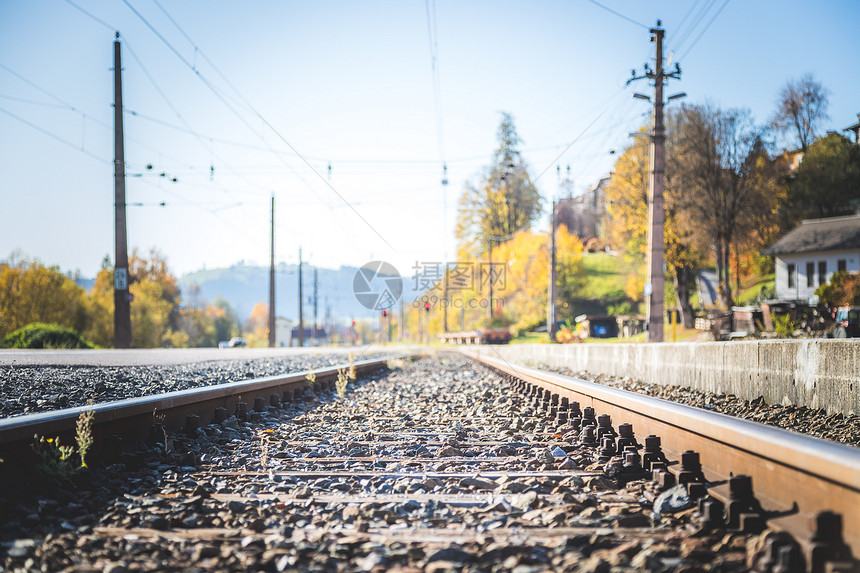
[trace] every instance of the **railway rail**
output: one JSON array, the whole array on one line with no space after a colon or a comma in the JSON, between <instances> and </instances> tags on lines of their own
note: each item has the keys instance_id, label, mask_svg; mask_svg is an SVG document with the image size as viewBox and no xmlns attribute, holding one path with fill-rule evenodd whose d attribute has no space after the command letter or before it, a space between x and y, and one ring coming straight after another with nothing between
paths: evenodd
<instances>
[{"instance_id":1,"label":"railway rail","mask_svg":"<svg viewBox=\"0 0 860 573\"><path fill-rule=\"evenodd\" d=\"M49 490L2 492L11 508L3 528L0 565L9 569L148 570L471 570L476 571L731 570L835 572L857 570L860 458L858 450L493 359L489 348L475 347L385 370L386 361L356 362L357 378L344 399L333 394L337 370L318 370L312 390L304 373L235 383L94 407L96 437L106 467L78 492L62 486L54 499ZM33 433L69 435L81 409L0 420L1 467L19 469ZM150 444L135 452L121 452L138 439Z\"/></svg>"},{"instance_id":2,"label":"railway rail","mask_svg":"<svg viewBox=\"0 0 860 573\"><path fill-rule=\"evenodd\" d=\"M804 550L807 567L813 571L825 571L825 561L845 561L840 565L829 565L832 570L857 570L856 553L860 545L860 449L847 446L728 416L632 393L504 361L493 357L491 352L462 350L465 354L523 385L546 399L547 408L557 410L562 398L610 417L613 422L630 424L638 435L658 436L664 453L678 464L666 466L678 482L690 479L689 469L697 470L702 487L694 486L695 496L711 496L716 502L703 509L715 520L731 527L753 531L768 526L791 534Z\"/></svg>"}]
</instances>

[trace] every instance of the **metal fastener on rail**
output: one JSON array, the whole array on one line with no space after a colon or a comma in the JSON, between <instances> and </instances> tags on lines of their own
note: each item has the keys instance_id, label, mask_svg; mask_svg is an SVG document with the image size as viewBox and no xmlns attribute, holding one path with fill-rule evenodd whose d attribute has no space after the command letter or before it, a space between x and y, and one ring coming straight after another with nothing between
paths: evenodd
<instances>
[{"instance_id":1,"label":"metal fastener on rail","mask_svg":"<svg viewBox=\"0 0 860 573\"><path fill-rule=\"evenodd\" d=\"M844 543L842 535L842 516L832 511L824 511L816 514L812 519L812 525L813 535L809 550L809 560L811 573L825 573L827 565L831 562L850 562L852 557L850 548Z\"/></svg>"}]
</instances>

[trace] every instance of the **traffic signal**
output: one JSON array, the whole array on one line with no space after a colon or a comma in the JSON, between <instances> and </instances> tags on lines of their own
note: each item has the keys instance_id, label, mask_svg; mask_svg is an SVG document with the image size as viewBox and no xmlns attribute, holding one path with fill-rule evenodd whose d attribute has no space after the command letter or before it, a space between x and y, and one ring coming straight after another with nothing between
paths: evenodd
<instances>
[{"instance_id":1,"label":"traffic signal","mask_svg":"<svg viewBox=\"0 0 860 573\"><path fill-rule=\"evenodd\" d=\"M425 302L424 309L425 307L425 311L429 312L430 311L431 305L429 301L427 302Z\"/></svg>"}]
</instances>

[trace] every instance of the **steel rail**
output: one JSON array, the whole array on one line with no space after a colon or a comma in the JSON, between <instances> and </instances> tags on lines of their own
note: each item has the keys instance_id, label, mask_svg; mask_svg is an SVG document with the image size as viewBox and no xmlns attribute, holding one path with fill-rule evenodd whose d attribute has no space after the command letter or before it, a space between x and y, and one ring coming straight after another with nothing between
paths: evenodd
<instances>
[{"instance_id":1,"label":"steel rail","mask_svg":"<svg viewBox=\"0 0 860 573\"><path fill-rule=\"evenodd\" d=\"M239 403L246 403L248 412L256 407L266 409L292 397L297 390L301 392L310 385L306 376L313 373L317 384L331 387L340 369L349 368L350 364L342 364L337 366L233 382L103 403L90 406L82 406L0 419L0 457L7 462L25 459L32 455L29 446L35 435L49 437L60 436L65 444L73 443L75 428L78 418L84 412L93 412L94 447L96 452L108 442L117 447L118 439L140 441L147 438L154 423L161 424L167 431L178 431L184 428L190 415L197 415L201 424L207 424L214 418L216 409L224 407L228 416L236 413ZM415 356L407 353L355 362L356 375L376 370L390 361ZM15 464L5 463L0 466L8 468Z\"/></svg>"},{"instance_id":2,"label":"steel rail","mask_svg":"<svg viewBox=\"0 0 860 573\"><path fill-rule=\"evenodd\" d=\"M681 452L692 450L698 452L705 476L710 483L723 482L733 475L751 476L755 495L766 511L783 515L769 520L771 527L789 532L808 550L811 542L813 517L820 512L829 511L842 515L842 538L853 550L854 560L860 555L860 449L733 417L548 372L487 356L488 349L459 349L461 353L493 369L580 402L581 407L592 406L598 414L610 414L613 424L631 423L639 440L650 434L661 437L663 449L669 459L680 459ZM727 499L727 487L709 488L713 497Z\"/></svg>"}]
</instances>

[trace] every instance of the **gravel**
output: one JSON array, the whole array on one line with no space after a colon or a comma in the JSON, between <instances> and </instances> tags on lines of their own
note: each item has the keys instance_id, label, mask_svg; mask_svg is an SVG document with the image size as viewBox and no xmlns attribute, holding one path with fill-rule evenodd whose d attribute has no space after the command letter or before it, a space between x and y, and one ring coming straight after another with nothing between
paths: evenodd
<instances>
[{"instance_id":1,"label":"gravel","mask_svg":"<svg viewBox=\"0 0 860 573\"><path fill-rule=\"evenodd\" d=\"M810 408L805 406L788 406L768 404L762 396L754 400L743 400L733 395L718 394L670 385L664 385L649 383L629 377L612 376L549 366L541 363L533 363L529 366L544 370L662 399L761 423L812 436L860 448L860 416L837 413L828 414L826 410Z\"/></svg>"},{"instance_id":2,"label":"gravel","mask_svg":"<svg viewBox=\"0 0 860 573\"><path fill-rule=\"evenodd\" d=\"M348 363L348 353L333 353L315 354L310 353L302 355L252 360L224 360L168 366L136 366L114 367L72 366L60 367L0 365L0 418L86 405L90 402L100 403L274 375L297 372ZM385 355L382 353L369 353L355 359L364 360Z\"/></svg>"},{"instance_id":3,"label":"gravel","mask_svg":"<svg viewBox=\"0 0 860 573\"><path fill-rule=\"evenodd\" d=\"M172 435L137 452L126 454L107 467L93 468L76 490L34 482L24 491L0 490L0 506L10 509L0 526L0 570L147 571L473 571L529 573L543 571L746 571L765 545L766 537L699 528L696 507L680 507L660 516L652 507L660 492L643 479L626 479L618 458L600 460L595 449L581 446L572 426L559 426L535 403L490 372L458 355L418 360L351 384L345 400L328 393L264 414L260 423L232 421L201 427L196 436Z\"/></svg>"}]
</instances>

